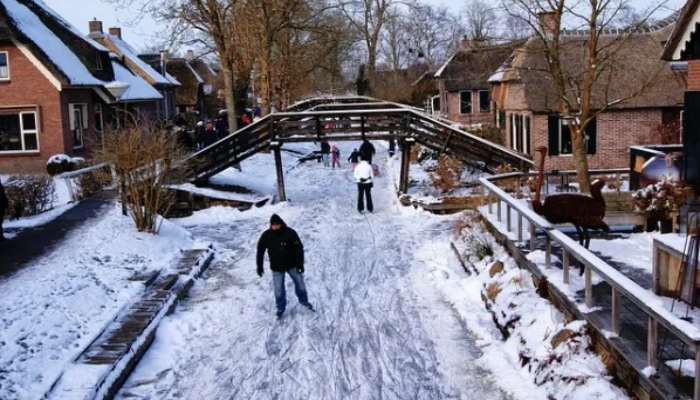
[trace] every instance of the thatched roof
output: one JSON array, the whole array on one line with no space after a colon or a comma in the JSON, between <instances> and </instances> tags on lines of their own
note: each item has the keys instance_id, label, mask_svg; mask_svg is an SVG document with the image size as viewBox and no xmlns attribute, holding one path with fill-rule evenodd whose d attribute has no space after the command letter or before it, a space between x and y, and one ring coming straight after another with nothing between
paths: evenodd
<instances>
[{"instance_id":1,"label":"thatched roof","mask_svg":"<svg viewBox=\"0 0 700 400\"><path fill-rule=\"evenodd\" d=\"M166 69L168 73L174 77L181 85L175 93L175 100L177 105L189 105L194 106L198 104L198 97L202 88L204 81L191 66L189 61L183 58L174 58L168 60Z\"/></svg>"},{"instance_id":2,"label":"thatched roof","mask_svg":"<svg viewBox=\"0 0 700 400\"><path fill-rule=\"evenodd\" d=\"M697 27L700 22L695 16L700 4L700 0L688 0L684 7L680 11L677 22L674 27L664 47L661 59L669 61L688 60L683 53L689 43L691 34L698 30Z\"/></svg>"},{"instance_id":3,"label":"thatched roof","mask_svg":"<svg viewBox=\"0 0 700 400\"><path fill-rule=\"evenodd\" d=\"M597 110L608 104L610 108L648 108L681 106L684 100L685 83L682 74L672 71L669 65L658 57L673 25L661 24L652 29L647 28L642 32L610 34L601 35L599 41L599 49L605 49L598 65L600 73L593 87L592 107ZM523 84L526 108L536 112L545 112L558 111L560 107L551 75L548 68L541 39L533 37L523 46L518 48L491 79L492 82L518 82ZM581 92L574 87L581 85L585 66L583 61L588 57L588 36L582 33L562 35L561 40L561 57L572 94L571 102L576 103L575 96Z\"/></svg>"},{"instance_id":4,"label":"thatched roof","mask_svg":"<svg viewBox=\"0 0 700 400\"><path fill-rule=\"evenodd\" d=\"M451 91L489 89L489 84L488 79L510 55L518 44L514 42L502 45L492 46L477 46L467 49L462 48L455 52L451 58L436 72L435 78L439 79L444 82L445 91Z\"/></svg>"}]
</instances>

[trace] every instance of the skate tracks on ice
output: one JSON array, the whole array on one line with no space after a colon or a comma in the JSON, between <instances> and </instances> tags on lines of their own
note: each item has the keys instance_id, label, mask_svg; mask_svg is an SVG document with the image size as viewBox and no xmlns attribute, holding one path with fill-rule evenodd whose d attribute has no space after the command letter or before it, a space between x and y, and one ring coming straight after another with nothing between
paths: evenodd
<instances>
[{"instance_id":1,"label":"skate tracks on ice","mask_svg":"<svg viewBox=\"0 0 700 400\"><path fill-rule=\"evenodd\" d=\"M153 345L118 395L118 399L423 399L507 399L492 383L491 374L473 365L480 354L468 329L452 309L424 278L432 262L452 263L455 274L462 273L454 255L449 251L450 217L436 216L399 206L394 193L391 164L382 153L378 159L384 175L374 181L374 214L359 214L355 207L357 189L347 169L329 170L316 163L303 164L286 176L288 203L240 213L214 208L181 222L200 237L218 243L219 255L203 279L197 283L178 311L162 323ZM271 276L266 259L263 279L255 275L255 249L259 235L267 227L270 214L276 212L300 234L306 249L306 284L315 313L298 305L290 278L286 279L288 308L281 320L276 320ZM353 147L343 142L341 154L349 154Z\"/></svg>"}]
</instances>

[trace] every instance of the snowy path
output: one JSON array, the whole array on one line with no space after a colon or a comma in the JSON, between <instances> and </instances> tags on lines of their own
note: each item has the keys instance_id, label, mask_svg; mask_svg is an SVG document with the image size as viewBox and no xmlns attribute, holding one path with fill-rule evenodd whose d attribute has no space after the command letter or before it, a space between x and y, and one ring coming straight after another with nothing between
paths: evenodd
<instances>
[{"instance_id":1,"label":"snowy path","mask_svg":"<svg viewBox=\"0 0 700 400\"><path fill-rule=\"evenodd\" d=\"M220 254L205 279L199 282L177 312L162 324L154 344L117 398L187 399L506 399L492 383L490 374L476 367L474 360L481 355L464 323L425 278L431 271L426 261L444 258L457 267L457 260L448 250L449 219L399 207L387 176L375 181L375 214L358 214L355 208L356 188L347 170L324 170L319 163L307 163L286 175L288 203L242 213L216 208L182 221L197 237L218 242ZM310 299L317 309L315 314L299 306L287 278L288 310L280 321L274 320L274 300L268 263L262 280L255 275L255 245L272 212L278 212L287 223L298 231L307 249L306 281ZM346 144L340 147L346 157L351 149ZM436 246L424 246L433 239Z\"/></svg>"}]
</instances>

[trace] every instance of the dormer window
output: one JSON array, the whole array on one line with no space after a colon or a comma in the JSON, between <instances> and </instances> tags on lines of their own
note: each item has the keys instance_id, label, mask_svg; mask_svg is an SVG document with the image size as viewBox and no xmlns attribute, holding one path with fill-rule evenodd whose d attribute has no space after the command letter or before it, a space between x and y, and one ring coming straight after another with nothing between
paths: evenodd
<instances>
[{"instance_id":1,"label":"dormer window","mask_svg":"<svg viewBox=\"0 0 700 400\"><path fill-rule=\"evenodd\" d=\"M10 78L9 71L9 64L8 53L6 52L0 52L0 80L7 80Z\"/></svg>"},{"instance_id":2,"label":"dormer window","mask_svg":"<svg viewBox=\"0 0 700 400\"><path fill-rule=\"evenodd\" d=\"M96 54L95 63L95 70L101 71L103 68L101 55L98 53Z\"/></svg>"}]
</instances>

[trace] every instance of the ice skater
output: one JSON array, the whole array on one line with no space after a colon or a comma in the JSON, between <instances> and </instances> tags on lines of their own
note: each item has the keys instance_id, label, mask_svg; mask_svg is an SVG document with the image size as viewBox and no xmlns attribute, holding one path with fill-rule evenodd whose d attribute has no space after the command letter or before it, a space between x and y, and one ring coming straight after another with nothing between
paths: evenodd
<instances>
[{"instance_id":1,"label":"ice skater","mask_svg":"<svg viewBox=\"0 0 700 400\"><path fill-rule=\"evenodd\" d=\"M324 167L328 167L330 166L329 161L329 157L331 149L329 144L327 140L323 139L321 142L321 154L323 162Z\"/></svg>"},{"instance_id":2,"label":"ice skater","mask_svg":"<svg viewBox=\"0 0 700 400\"><path fill-rule=\"evenodd\" d=\"M364 210L364 201L366 198L367 209L370 213L373 212L373 204L371 194L373 170L371 165L367 162L366 158L363 157L360 163L356 167L353 174L357 182L358 190L357 209L361 214Z\"/></svg>"},{"instance_id":3,"label":"ice skater","mask_svg":"<svg viewBox=\"0 0 700 400\"><path fill-rule=\"evenodd\" d=\"M303 275L304 271L304 250L303 245L296 231L288 226L277 214L273 214L270 219L270 228L263 232L258 242L257 249L257 273L261 278L264 273L263 264L265 251L267 251L273 278L273 285L277 309L276 315L279 319L286 309L285 274L289 274L294 284L296 297L301 305L313 311L313 306L309 303Z\"/></svg>"},{"instance_id":4,"label":"ice skater","mask_svg":"<svg viewBox=\"0 0 700 400\"><path fill-rule=\"evenodd\" d=\"M351 169L353 172L358 163L360 158L360 154L357 149L353 149L353 150L349 157L348 158L348 162L350 162Z\"/></svg>"},{"instance_id":5,"label":"ice skater","mask_svg":"<svg viewBox=\"0 0 700 400\"><path fill-rule=\"evenodd\" d=\"M337 168L341 168L340 159L340 152L337 146L333 145L331 149L332 168L335 168L337 164Z\"/></svg>"}]
</instances>

